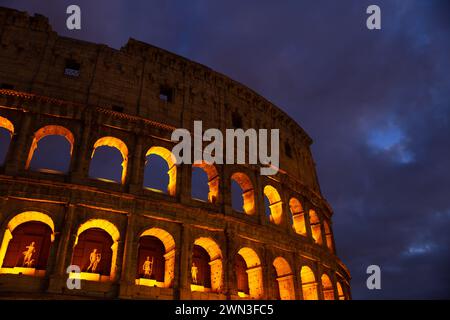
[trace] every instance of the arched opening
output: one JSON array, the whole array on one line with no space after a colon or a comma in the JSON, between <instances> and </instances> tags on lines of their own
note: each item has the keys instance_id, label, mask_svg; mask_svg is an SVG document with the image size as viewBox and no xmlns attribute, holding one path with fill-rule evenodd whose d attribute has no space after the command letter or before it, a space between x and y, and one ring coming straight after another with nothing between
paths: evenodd
<instances>
[{"instance_id":1,"label":"arched opening","mask_svg":"<svg viewBox=\"0 0 450 320\"><path fill-rule=\"evenodd\" d=\"M39 212L29 211L17 215L12 218L7 226L0 249L0 273L21 274L40 276L45 275L51 244L54 239L54 225L52 219L48 216Z\"/></svg>"},{"instance_id":2,"label":"arched opening","mask_svg":"<svg viewBox=\"0 0 450 320\"><path fill-rule=\"evenodd\" d=\"M3 117L0 116L0 166L4 165L11 141L12 137L14 134L14 127L12 123L7 119Z\"/></svg>"},{"instance_id":3,"label":"arched opening","mask_svg":"<svg viewBox=\"0 0 450 320\"><path fill-rule=\"evenodd\" d=\"M216 203L218 199L219 191L219 176L217 171L214 165L203 162L199 164L195 162L192 166L192 175L191 188L192 198L198 199L212 203Z\"/></svg>"},{"instance_id":4,"label":"arched opening","mask_svg":"<svg viewBox=\"0 0 450 320\"><path fill-rule=\"evenodd\" d=\"M108 221L101 219L91 219L80 226L78 230L73 251L72 260L71 264L79 266L82 272L78 275L73 275L74 278L77 277L81 279L93 281L105 281L114 280L116 269L117 251L120 234L115 225Z\"/></svg>"},{"instance_id":5,"label":"arched opening","mask_svg":"<svg viewBox=\"0 0 450 320\"><path fill-rule=\"evenodd\" d=\"M303 299L306 300L318 300L318 291L316 279L315 275L313 271L310 267L306 266L301 267L301 277L302 287Z\"/></svg>"},{"instance_id":6,"label":"arched opening","mask_svg":"<svg viewBox=\"0 0 450 320\"><path fill-rule=\"evenodd\" d=\"M98 139L94 145L91 157L91 160L89 172L89 176L93 178L109 182L114 182L124 184L126 179L128 160L128 149L125 143L117 138L108 136Z\"/></svg>"},{"instance_id":7,"label":"arched opening","mask_svg":"<svg viewBox=\"0 0 450 320\"><path fill-rule=\"evenodd\" d=\"M320 220L315 210L311 209L310 211L309 209L309 215L311 230L312 236L314 240L317 244L322 244L322 236L321 225Z\"/></svg>"},{"instance_id":8,"label":"arched opening","mask_svg":"<svg viewBox=\"0 0 450 320\"><path fill-rule=\"evenodd\" d=\"M279 293L278 298L282 300L295 300L294 278L293 275L292 270L289 264L285 259L281 257L277 257L273 262L273 266L276 272L276 287Z\"/></svg>"},{"instance_id":9,"label":"arched opening","mask_svg":"<svg viewBox=\"0 0 450 320\"><path fill-rule=\"evenodd\" d=\"M142 233L139 242L138 250L137 275L136 284L141 285L169 288L173 285L175 261L175 242L172 236L165 230L158 228L151 228Z\"/></svg>"},{"instance_id":10,"label":"arched opening","mask_svg":"<svg viewBox=\"0 0 450 320\"><path fill-rule=\"evenodd\" d=\"M146 161L144 175L144 187L153 191L165 192L174 197L176 193L176 173L177 175L176 159L174 155L166 148L154 146L149 149L146 154Z\"/></svg>"},{"instance_id":11,"label":"arched opening","mask_svg":"<svg viewBox=\"0 0 450 320\"><path fill-rule=\"evenodd\" d=\"M335 284L337 285L338 299L341 300L346 300L346 297L344 293L343 288L340 282L339 281Z\"/></svg>"},{"instance_id":12,"label":"arched opening","mask_svg":"<svg viewBox=\"0 0 450 320\"><path fill-rule=\"evenodd\" d=\"M255 206L254 191L253 186L250 179L246 174L240 172L236 172L231 176L231 180L238 184L240 190L234 190L232 185L232 208L238 211L242 211L249 215L254 214L255 210ZM243 205L239 208L236 204L235 198L240 196L243 201L238 203Z\"/></svg>"},{"instance_id":13,"label":"arched opening","mask_svg":"<svg viewBox=\"0 0 450 320\"><path fill-rule=\"evenodd\" d=\"M291 198L289 202L290 211L292 215L293 223L293 227L296 233L305 236L307 235L306 228L304 213L303 207L302 206L299 200L295 198Z\"/></svg>"},{"instance_id":14,"label":"arched opening","mask_svg":"<svg viewBox=\"0 0 450 320\"><path fill-rule=\"evenodd\" d=\"M223 275L222 254L220 249L216 242L210 238L202 237L195 240L192 255L191 276L192 282L191 287L191 291L205 291L220 292L223 285Z\"/></svg>"},{"instance_id":15,"label":"arched opening","mask_svg":"<svg viewBox=\"0 0 450 320\"><path fill-rule=\"evenodd\" d=\"M328 275L324 273L323 275L322 273L321 281L324 298L326 300L334 300L334 289L331 281Z\"/></svg>"},{"instance_id":16,"label":"arched opening","mask_svg":"<svg viewBox=\"0 0 450 320\"><path fill-rule=\"evenodd\" d=\"M64 127L55 125L48 125L38 130L34 135L34 136L26 163L25 169L30 169L34 171L37 171L53 173L67 173L69 170L72 153L74 145L74 138L72 133Z\"/></svg>"},{"instance_id":17,"label":"arched opening","mask_svg":"<svg viewBox=\"0 0 450 320\"><path fill-rule=\"evenodd\" d=\"M267 199L269 204L270 216L269 218L272 223L276 224L280 224L282 220L282 203L281 198L278 192L274 187L270 185L266 185L264 188L264 194Z\"/></svg>"},{"instance_id":18,"label":"arched opening","mask_svg":"<svg viewBox=\"0 0 450 320\"><path fill-rule=\"evenodd\" d=\"M241 297L256 299L262 298L263 294L263 288L262 269L260 260L258 256L254 250L250 248L246 247L239 250L235 259L235 269L237 282L238 294ZM245 266L243 265L242 260L245 262Z\"/></svg>"},{"instance_id":19,"label":"arched opening","mask_svg":"<svg viewBox=\"0 0 450 320\"><path fill-rule=\"evenodd\" d=\"M333 237L331 229L328 222L326 221L324 221L324 223L325 237L327 246L331 252L334 252L333 239Z\"/></svg>"}]
</instances>

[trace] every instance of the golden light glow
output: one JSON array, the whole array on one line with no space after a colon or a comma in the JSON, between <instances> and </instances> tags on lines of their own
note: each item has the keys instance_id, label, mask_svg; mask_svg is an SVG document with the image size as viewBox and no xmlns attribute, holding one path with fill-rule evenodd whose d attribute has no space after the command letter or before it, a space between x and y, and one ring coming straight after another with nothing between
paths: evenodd
<instances>
[{"instance_id":1,"label":"golden light glow","mask_svg":"<svg viewBox=\"0 0 450 320\"><path fill-rule=\"evenodd\" d=\"M307 266L303 266L301 269L301 277L302 287L303 299L306 300L318 300L318 291L316 279L314 273L311 268Z\"/></svg>"},{"instance_id":2,"label":"golden light glow","mask_svg":"<svg viewBox=\"0 0 450 320\"><path fill-rule=\"evenodd\" d=\"M0 127L1 127L9 131L11 135L11 137L14 133L14 127L12 123L7 119L3 117L0 116Z\"/></svg>"},{"instance_id":3,"label":"golden light glow","mask_svg":"<svg viewBox=\"0 0 450 320\"><path fill-rule=\"evenodd\" d=\"M37 270L33 268L13 267L15 268L0 268L0 274L9 274L24 275L41 277L45 276L45 270Z\"/></svg>"},{"instance_id":4,"label":"golden light glow","mask_svg":"<svg viewBox=\"0 0 450 320\"><path fill-rule=\"evenodd\" d=\"M156 280L146 279L137 279L140 285L155 286L159 287L170 288L173 284L174 277L175 257L175 243L174 239L171 234L164 230L159 228L151 228L144 231L139 237L152 236L158 238L163 244L165 249L165 253L164 258L165 258L164 277L164 282L157 282ZM151 283L149 281L155 281Z\"/></svg>"},{"instance_id":5,"label":"golden light glow","mask_svg":"<svg viewBox=\"0 0 450 320\"><path fill-rule=\"evenodd\" d=\"M292 215L293 221L293 227L296 233L305 236L307 235L303 208L299 200L295 198L291 198L289 202L290 211Z\"/></svg>"},{"instance_id":6,"label":"golden light glow","mask_svg":"<svg viewBox=\"0 0 450 320\"><path fill-rule=\"evenodd\" d=\"M332 283L328 275L324 273L321 278L322 288L325 300L334 300L334 291Z\"/></svg>"},{"instance_id":7,"label":"golden light glow","mask_svg":"<svg viewBox=\"0 0 450 320\"><path fill-rule=\"evenodd\" d=\"M335 284L337 284L338 298L340 300L346 300L346 299L341 283L339 281Z\"/></svg>"},{"instance_id":8,"label":"golden light glow","mask_svg":"<svg viewBox=\"0 0 450 320\"><path fill-rule=\"evenodd\" d=\"M270 213L271 211L270 217L270 221L276 224L280 224L282 220L282 203L281 198L278 192L274 187L270 185L266 185L264 188L264 194L267 198L269 201Z\"/></svg>"},{"instance_id":9,"label":"golden light glow","mask_svg":"<svg viewBox=\"0 0 450 320\"><path fill-rule=\"evenodd\" d=\"M34 136L28 156L25 167L25 169L29 169L29 166L33 157L35 151L38 145L39 141L45 137L55 135L63 136L70 144L71 147L70 152L71 157L72 155L74 144L74 136L69 130L64 127L56 125L49 125L39 129L34 135Z\"/></svg>"},{"instance_id":10,"label":"golden light glow","mask_svg":"<svg viewBox=\"0 0 450 320\"><path fill-rule=\"evenodd\" d=\"M47 225L51 228L52 232L51 237L51 241L53 242L55 238L55 233L53 220L47 215L43 213L34 211L28 211L19 214L13 217L9 222L5 231L2 243L0 249L0 267L2 266L9 244L13 237L12 234L15 228L24 223L34 221L43 223ZM0 270L4 273L12 273L16 274L16 268L5 268Z\"/></svg>"},{"instance_id":11,"label":"golden light glow","mask_svg":"<svg viewBox=\"0 0 450 320\"><path fill-rule=\"evenodd\" d=\"M292 270L289 264L283 257L278 257L274 259L273 265L275 268L277 275L276 279L278 283L280 298L282 300L295 300L294 278L292 272Z\"/></svg>"},{"instance_id":12,"label":"golden light glow","mask_svg":"<svg viewBox=\"0 0 450 320\"><path fill-rule=\"evenodd\" d=\"M239 249L238 253L246 262L249 286L249 297L254 299L258 299L262 298L263 294L263 282L261 262L258 256L254 250L247 247Z\"/></svg>"},{"instance_id":13,"label":"golden light glow","mask_svg":"<svg viewBox=\"0 0 450 320\"><path fill-rule=\"evenodd\" d=\"M95 228L99 228L107 232L111 237L113 241L113 245L111 247L112 251L111 266L110 276L108 277L110 280L114 280L116 272L116 262L117 258L118 242L120 238L120 233L117 228L114 224L106 220L102 219L90 219L81 225L78 229L75 240L74 247L77 245L79 237L83 232L89 229ZM89 278L84 280L90 280ZM88 278L90 276L85 276Z\"/></svg>"},{"instance_id":14,"label":"golden light glow","mask_svg":"<svg viewBox=\"0 0 450 320\"><path fill-rule=\"evenodd\" d=\"M201 168L207 174L208 180L209 191L208 196L208 201L211 203L216 203L217 200L219 195L219 183L220 179L217 170L214 165L206 163L207 162L204 162L200 163L195 163L191 166Z\"/></svg>"},{"instance_id":15,"label":"golden light glow","mask_svg":"<svg viewBox=\"0 0 450 320\"><path fill-rule=\"evenodd\" d=\"M254 191L253 186L249 177L245 174L240 172L235 172L231 177L231 179L237 182L241 188L243 192L242 194L243 200L243 209L246 214L251 215L255 213L255 204Z\"/></svg>"},{"instance_id":16,"label":"golden light glow","mask_svg":"<svg viewBox=\"0 0 450 320\"><path fill-rule=\"evenodd\" d=\"M122 157L123 160L121 165L122 167L121 183L124 184L125 182L127 172L128 158L128 149L125 143L121 140L117 138L109 136L107 136L99 139L95 142L91 156L93 159L96 149L99 147L103 146L107 146L115 148L121 153Z\"/></svg>"},{"instance_id":17,"label":"golden light glow","mask_svg":"<svg viewBox=\"0 0 450 320\"><path fill-rule=\"evenodd\" d=\"M146 157L153 154L162 157L166 162L168 166L169 183L168 184L167 191L169 195L174 196L176 195L176 182L177 172L176 159L172 152L167 149L163 147L157 146L153 146L146 152Z\"/></svg>"},{"instance_id":18,"label":"golden light glow","mask_svg":"<svg viewBox=\"0 0 450 320\"><path fill-rule=\"evenodd\" d=\"M317 244L322 244L322 236L321 225L320 220L315 210L311 209L310 208L309 213L310 224L311 228L312 236L314 240Z\"/></svg>"},{"instance_id":19,"label":"golden light glow","mask_svg":"<svg viewBox=\"0 0 450 320\"><path fill-rule=\"evenodd\" d=\"M195 240L193 244L199 246L206 250L210 258L210 262L209 262L211 273L211 291L218 292L222 289L223 285L223 274L222 253L219 246L213 239L205 237L200 237ZM191 291L198 291L196 290L192 290L192 284L191 286ZM194 285L194 289L199 286Z\"/></svg>"},{"instance_id":20,"label":"golden light glow","mask_svg":"<svg viewBox=\"0 0 450 320\"><path fill-rule=\"evenodd\" d=\"M327 221L324 221L325 236L327 247L328 247L330 251L334 252L333 242L333 238L331 230Z\"/></svg>"}]
</instances>

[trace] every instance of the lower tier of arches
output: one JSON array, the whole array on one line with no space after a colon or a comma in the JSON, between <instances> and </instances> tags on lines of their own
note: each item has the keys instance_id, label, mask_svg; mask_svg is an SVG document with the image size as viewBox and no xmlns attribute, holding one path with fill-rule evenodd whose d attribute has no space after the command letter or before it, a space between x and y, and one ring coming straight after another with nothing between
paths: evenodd
<instances>
[{"instance_id":1,"label":"lower tier of arches","mask_svg":"<svg viewBox=\"0 0 450 320\"><path fill-rule=\"evenodd\" d=\"M168 212L167 208L129 211L104 207L93 198L90 203L73 199L68 201L48 200L0 194L0 295L17 296L26 292L38 295L56 295L76 297L126 298L139 299L301 299L310 300L319 299L342 300L351 298L348 273L336 257L325 250L319 251L313 243L303 242L293 246L288 235L274 233L269 234L258 226L241 224L222 216L212 219L205 219L204 213L183 217L180 212L184 209L173 206L173 212ZM75 283L79 278L81 283L81 289L72 289L68 283ZM75 267L76 273L68 273L68 266Z\"/></svg>"}]
</instances>

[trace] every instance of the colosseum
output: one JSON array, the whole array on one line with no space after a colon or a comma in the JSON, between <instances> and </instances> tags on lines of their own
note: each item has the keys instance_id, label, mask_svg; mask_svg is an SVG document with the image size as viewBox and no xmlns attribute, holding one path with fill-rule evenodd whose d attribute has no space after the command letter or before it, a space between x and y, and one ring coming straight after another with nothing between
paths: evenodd
<instances>
[{"instance_id":1,"label":"colosseum","mask_svg":"<svg viewBox=\"0 0 450 320\"><path fill-rule=\"evenodd\" d=\"M4 298L115 299L236 299L345 300L351 298L349 271L336 255L331 219L333 211L321 193L310 148L312 140L298 124L276 106L245 86L200 64L132 38L119 50L107 46L60 36L50 26L46 17L0 7L0 130L9 138L1 141L5 154L0 163L0 296ZM171 151L174 145L170 137L175 128L193 129L194 120L202 120L204 128L280 128L280 165L277 175L265 176L260 174L260 165L177 164ZM63 172L50 167L38 168L32 165L41 145L53 136L61 137L68 147L48 150L42 155L54 159L61 153L66 152L67 170ZM101 149L119 152L118 181L92 176L90 168ZM145 184L145 173L153 163L148 158L164 161L166 183L160 191ZM208 191L204 200L193 197L193 170L205 174L204 186ZM233 205L235 189L239 191L240 208ZM81 287L69 287L68 282L78 279ZM78 266L74 273L70 266Z\"/></svg>"}]
</instances>

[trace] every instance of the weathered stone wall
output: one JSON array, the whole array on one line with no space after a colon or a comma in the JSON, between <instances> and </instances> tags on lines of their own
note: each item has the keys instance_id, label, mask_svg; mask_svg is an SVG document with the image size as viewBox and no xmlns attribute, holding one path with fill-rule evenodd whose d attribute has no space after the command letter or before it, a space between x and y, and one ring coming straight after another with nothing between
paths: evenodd
<instances>
[{"instance_id":1,"label":"weathered stone wall","mask_svg":"<svg viewBox=\"0 0 450 320\"><path fill-rule=\"evenodd\" d=\"M308 265L314 272L317 283L325 271L331 276L334 287L334 297L338 298L336 280L343 285L346 297L350 299L349 272L335 254L333 239L331 249L326 242L317 245L312 238L308 212L311 208L318 214L324 236L323 220L331 226L332 211L320 191L309 146L312 141L302 129L282 111L248 88L206 67L158 48L131 39L120 51L101 45L60 37L50 27L45 17L29 15L0 7L0 83L5 89L0 90L0 117L8 119L15 127L5 163L0 169L0 244L13 216L26 211L38 211L47 214L55 223L55 239L52 245L45 277L30 277L22 275L0 274L0 292L19 296L25 292L41 295L178 299L238 299L233 259L242 247L251 248L259 257L261 266L248 270L250 281L259 281L262 288L255 297L272 299L277 297L273 272L274 258L281 256L288 262L292 271L293 285L281 284L281 288L291 288L292 294L281 293L282 297L302 298L301 266ZM280 128L280 173L270 177L261 176L257 165L215 165L220 178L218 199L214 204L191 199L191 165L176 166L176 181L173 195L156 193L143 188L145 155L151 146L160 146L171 150L170 134L175 128L182 127L193 130L193 120L203 120L203 128L233 128L232 112L241 115L244 128ZM83 281L82 290L68 290L65 285L67 277L65 269L70 263L78 227L93 218L111 221L120 232L114 278L103 282ZM135 285L139 236L148 228L161 228L174 238L175 250L170 255L168 265L173 265L173 282L164 288ZM63 126L73 134L74 142L69 174L61 175L26 170L26 163L35 133L41 128L49 125ZM90 158L95 142L106 136L116 137L125 143L129 152L125 179L122 184L114 184L88 178ZM220 247L222 264L213 270L223 270L223 285L213 292L191 292L191 258L194 241L200 237L211 238ZM233 210L231 204L231 177L236 171L247 174L253 186L255 202L255 214L249 215ZM263 187L269 184L276 188L281 198L281 223L275 226L264 214ZM307 234L303 236L296 233L293 227L289 201L293 196L302 203ZM63 74L67 59L76 60L81 66L78 78ZM169 88L173 94L170 102L162 101L159 96L161 88ZM319 298L324 298L321 285L317 285ZM259 278L250 275L257 270L263 275ZM286 155L285 144L291 147L291 155ZM215 273L214 286L220 282Z\"/></svg>"}]
</instances>

